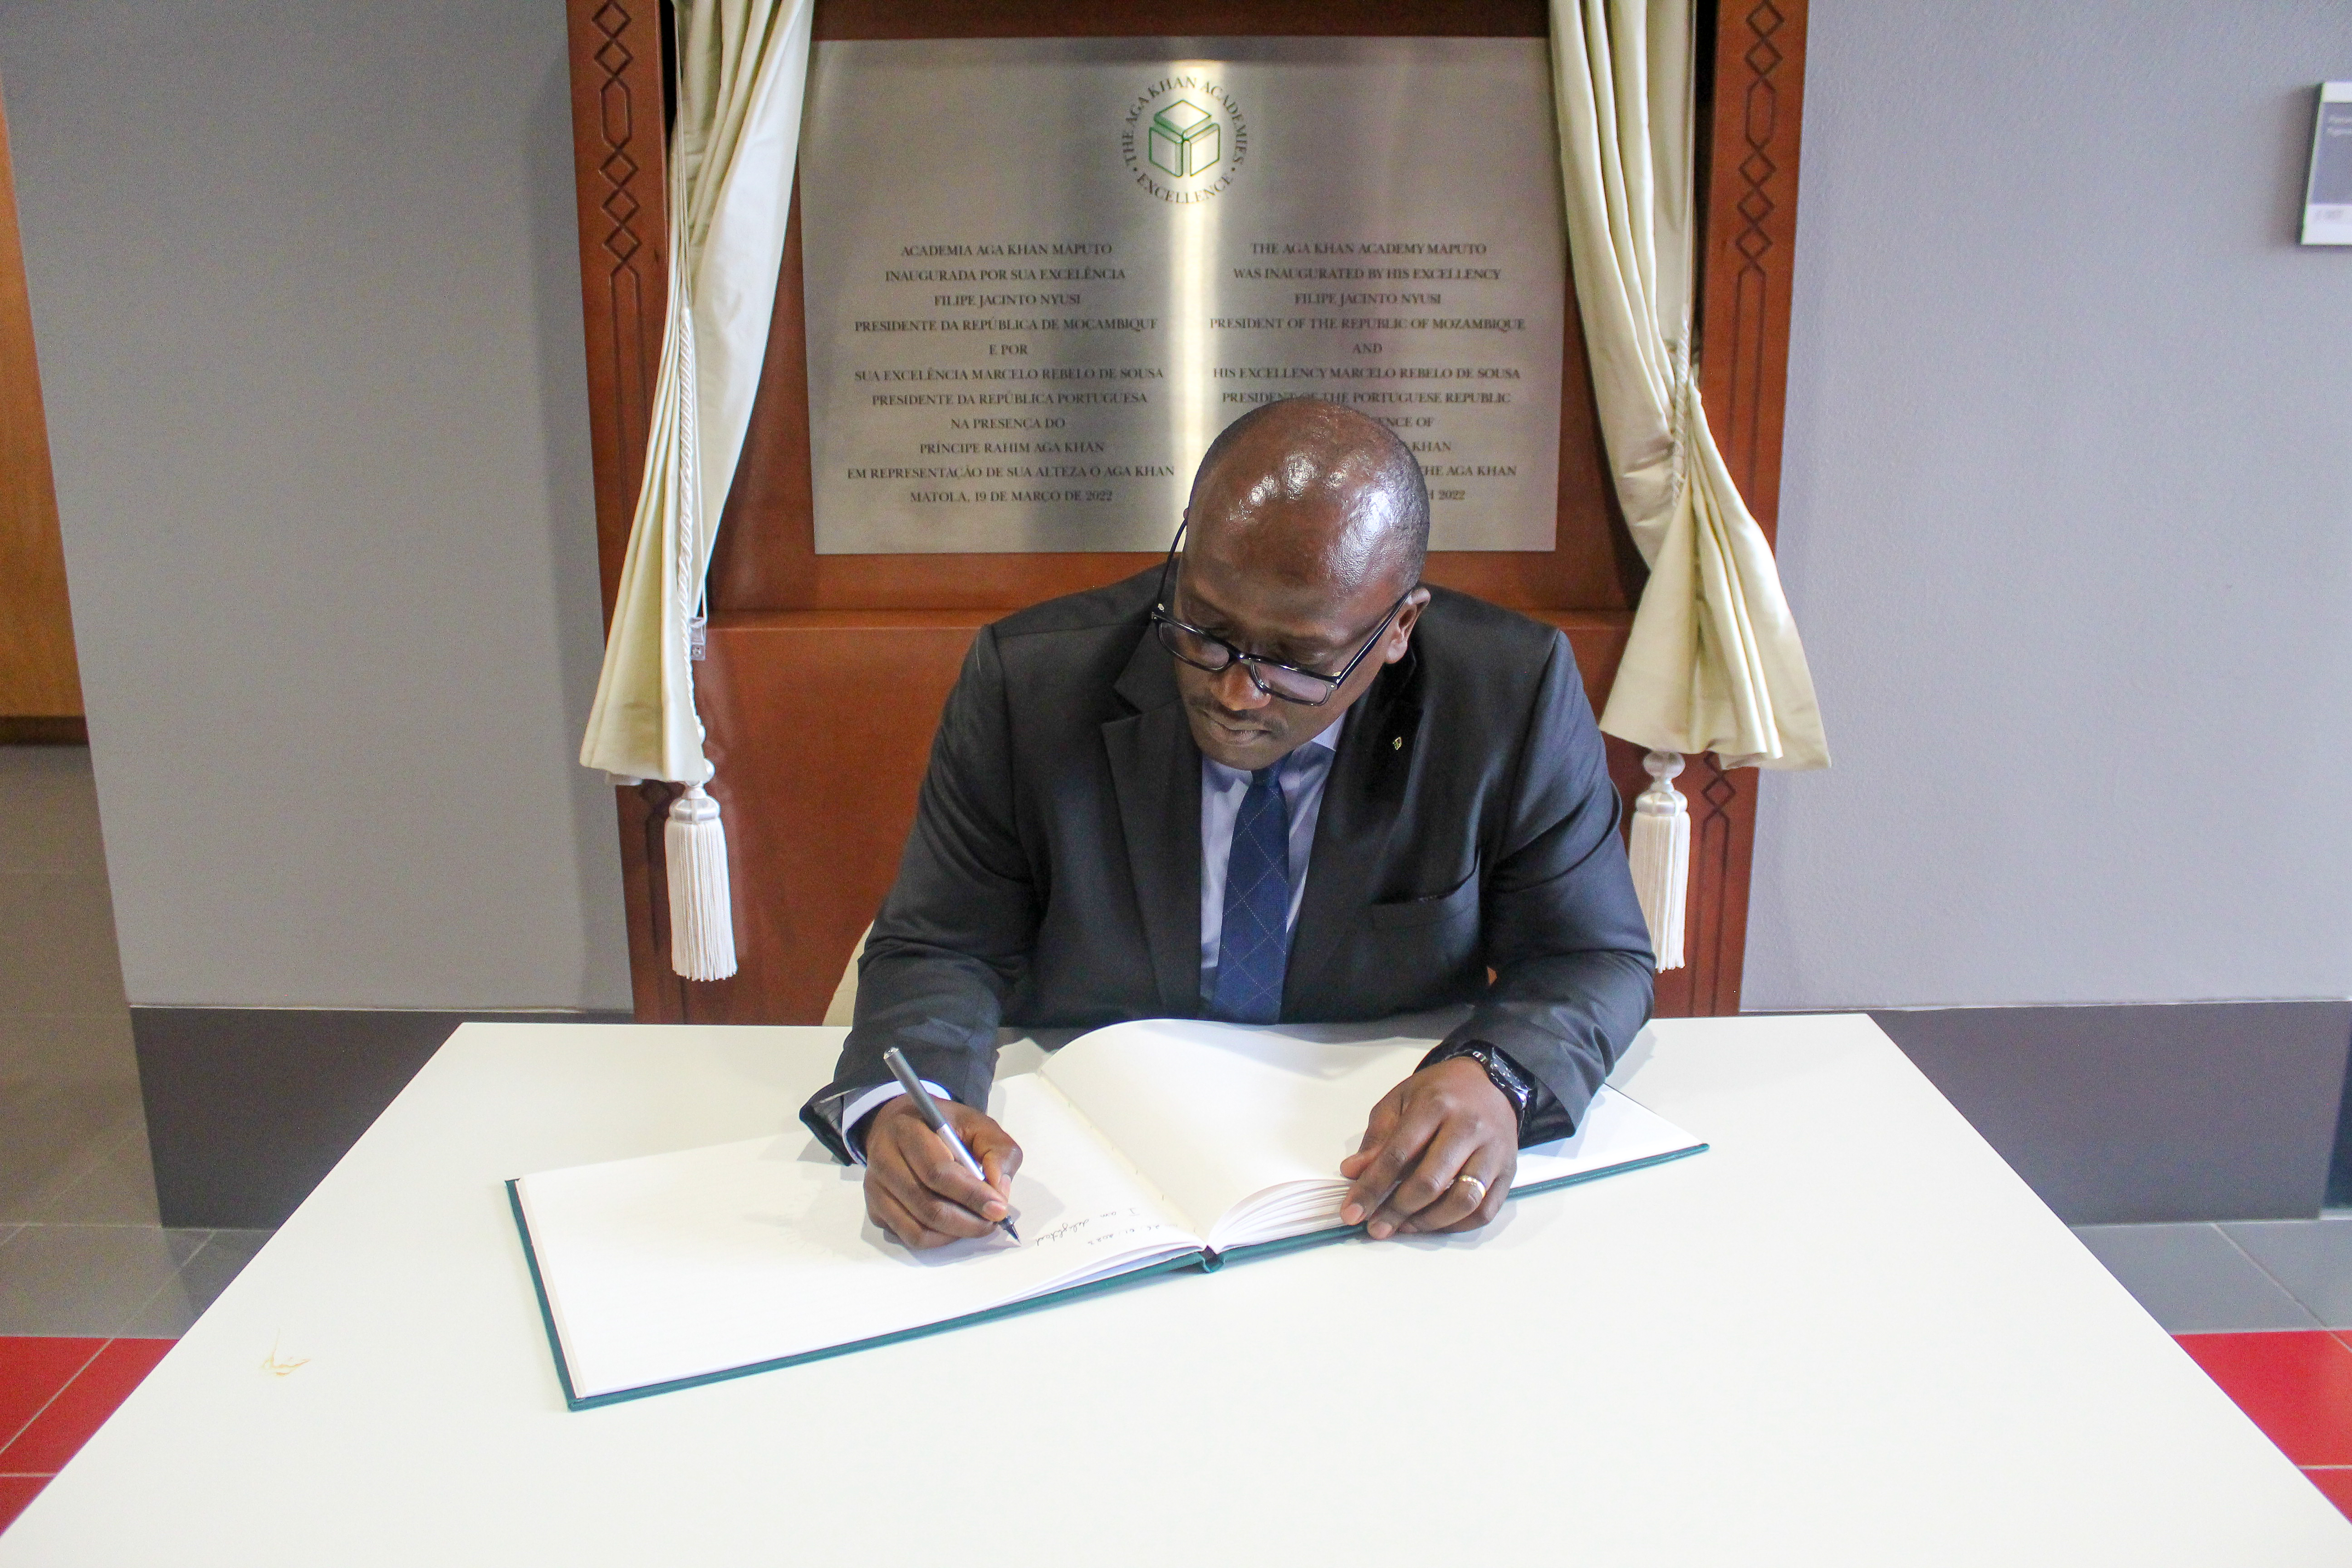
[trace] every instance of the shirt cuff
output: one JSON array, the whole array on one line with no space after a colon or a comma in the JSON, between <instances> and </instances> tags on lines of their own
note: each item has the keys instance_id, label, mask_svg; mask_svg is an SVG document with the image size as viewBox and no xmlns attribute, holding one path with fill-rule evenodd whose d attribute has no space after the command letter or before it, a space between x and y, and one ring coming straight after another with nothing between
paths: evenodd
<instances>
[{"instance_id":1,"label":"shirt cuff","mask_svg":"<svg viewBox=\"0 0 2352 1568\"><path fill-rule=\"evenodd\" d=\"M904 1087L894 1079L888 1083L873 1088L856 1097L845 1108L839 1120L844 1140L860 1164L865 1163L863 1122L889 1100L906 1094ZM921 1080L926 1090L939 1100L952 1099L943 1089L929 1080Z\"/></svg>"}]
</instances>

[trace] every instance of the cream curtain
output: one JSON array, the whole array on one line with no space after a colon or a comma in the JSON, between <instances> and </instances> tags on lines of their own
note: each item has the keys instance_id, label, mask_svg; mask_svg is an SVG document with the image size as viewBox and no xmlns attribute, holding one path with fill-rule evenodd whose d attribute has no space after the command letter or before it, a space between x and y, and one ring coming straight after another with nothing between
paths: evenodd
<instances>
[{"instance_id":1,"label":"cream curtain","mask_svg":"<svg viewBox=\"0 0 2352 1568\"><path fill-rule=\"evenodd\" d=\"M667 318L647 456L601 675L582 751L582 763L619 775L701 784L710 776L693 700L692 642L698 635L702 588L721 511L740 457L764 353L782 250L810 51L811 0L682 0L677 8L679 82L668 172L671 216Z\"/></svg>"},{"instance_id":2,"label":"cream curtain","mask_svg":"<svg viewBox=\"0 0 2352 1568\"><path fill-rule=\"evenodd\" d=\"M1651 573L1601 728L1660 753L1717 752L1725 764L1802 769L1827 767L1829 757L1808 667L1768 542L1740 498L1709 430L1693 365L1694 0L1551 0L1553 64L1571 262L1602 428L1624 517Z\"/></svg>"},{"instance_id":3,"label":"cream curtain","mask_svg":"<svg viewBox=\"0 0 2352 1568\"><path fill-rule=\"evenodd\" d=\"M713 773L695 706L692 663L700 656L704 586L717 529L741 451L763 360L782 251L809 61L813 0L678 0L676 120L669 142L668 307L644 477L631 530L604 663L582 750L582 763L622 777L663 779L689 786L673 803L665 830L674 971L693 980L722 979L737 971L727 847L719 807L703 788Z\"/></svg>"}]
</instances>

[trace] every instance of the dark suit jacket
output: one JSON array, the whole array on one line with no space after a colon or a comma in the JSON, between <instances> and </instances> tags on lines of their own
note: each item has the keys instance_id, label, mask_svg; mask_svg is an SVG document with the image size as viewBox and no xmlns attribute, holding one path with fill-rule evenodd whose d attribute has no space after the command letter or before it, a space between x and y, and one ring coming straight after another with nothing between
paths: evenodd
<instances>
[{"instance_id":1,"label":"dark suit jacket","mask_svg":"<svg viewBox=\"0 0 2352 1568\"><path fill-rule=\"evenodd\" d=\"M997 1026L1093 1026L1138 1018L1201 1016L1199 758L1167 655L1148 626L1158 572L1045 604L982 630L944 710L898 877L864 951L855 1018L833 1085L808 1102L803 1119L838 1156L848 1157L837 1117L854 1095L889 1079L881 1054L898 1044L920 1074L969 1105L983 1106L993 1076ZM1569 645L1560 632L1465 595L1434 588L1405 659L1387 668L1348 717L1327 784L1289 959L1282 1018L1351 1022L1464 1002L1474 1009L1447 1042L1482 1040L1504 1050L1543 1087L1522 1133L1527 1142L1566 1133L1650 1012L1654 961L1617 828L1619 803Z\"/></svg>"}]
</instances>

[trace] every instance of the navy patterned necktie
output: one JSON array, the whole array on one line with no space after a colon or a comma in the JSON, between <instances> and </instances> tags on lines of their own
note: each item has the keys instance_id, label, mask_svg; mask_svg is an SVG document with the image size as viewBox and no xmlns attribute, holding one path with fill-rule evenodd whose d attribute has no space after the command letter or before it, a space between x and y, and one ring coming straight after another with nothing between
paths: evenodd
<instances>
[{"instance_id":1,"label":"navy patterned necktie","mask_svg":"<svg viewBox=\"0 0 2352 1568\"><path fill-rule=\"evenodd\" d=\"M1254 771L1235 821L1226 871L1218 965L1209 1011L1213 1018L1240 1023L1272 1023L1279 1020L1286 964L1290 893L1288 868L1289 825L1286 802L1277 778L1279 764Z\"/></svg>"}]
</instances>

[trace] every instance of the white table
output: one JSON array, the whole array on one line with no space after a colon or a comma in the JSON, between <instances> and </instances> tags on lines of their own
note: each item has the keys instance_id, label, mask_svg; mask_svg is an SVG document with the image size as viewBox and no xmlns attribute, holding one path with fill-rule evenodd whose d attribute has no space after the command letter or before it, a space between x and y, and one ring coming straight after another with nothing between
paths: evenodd
<instances>
[{"instance_id":1,"label":"white table","mask_svg":"<svg viewBox=\"0 0 2352 1568\"><path fill-rule=\"evenodd\" d=\"M1864 1017L1689 1020L1655 1026L1618 1075L1627 1090L1715 1144L1709 1154L1528 1201L1480 1238L1314 1249L842 1358L575 1415L564 1411L500 1181L514 1173L770 1132L826 1074L839 1030L469 1024L449 1043L118 1414L0 1541L0 1564L848 1563L1449 1563L2264 1564L2352 1563L2352 1530L2139 1309Z\"/></svg>"}]
</instances>

